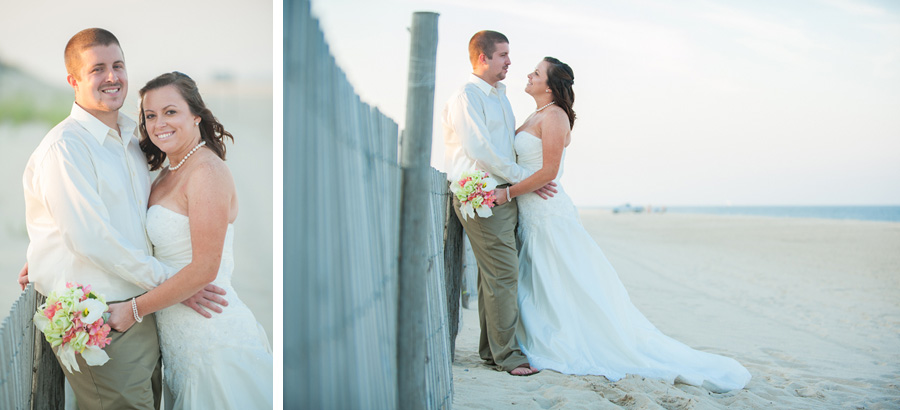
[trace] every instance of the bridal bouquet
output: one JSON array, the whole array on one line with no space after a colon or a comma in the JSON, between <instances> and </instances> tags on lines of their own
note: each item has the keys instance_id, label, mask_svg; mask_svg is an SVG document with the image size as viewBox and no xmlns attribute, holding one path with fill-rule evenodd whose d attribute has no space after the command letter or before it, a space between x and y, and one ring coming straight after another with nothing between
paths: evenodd
<instances>
[{"instance_id":1,"label":"bridal bouquet","mask_svg":"<svg viewBox=\"0 0 900 410\"><path fill-rule=\"evenodd\" d=\"M105 322L108 307L103 296L91 291L90 285L83 286L76 283L67 283L67 289L61 293L55 291L51 292L45 303L39 307L33 318L34 324L43 334L52 347L59 346L58 355L60 361L69 372L80 370L75 358L76 353L81 354L87 364L93 366L102 365L109 360L109 356L101 349L110 343L111 339L107 337L111 329Z\"/></svg>"},{"instance_id":2,"label":"bridal bouquet","mask_svg":"<svg viewBox=\"0 0 900 410\"><path fill-rule=\"evenodd\" d=\"M495 199L493 192L497 185L496 181L483 171L476 170L463 173L460 180L450 184L450 190L457 198L461 204L460 210L464 220L470 217L474 218L476 212L481 218L486 218L492 215L491 209L494 205Z\"/></svg>"}]
</instances>

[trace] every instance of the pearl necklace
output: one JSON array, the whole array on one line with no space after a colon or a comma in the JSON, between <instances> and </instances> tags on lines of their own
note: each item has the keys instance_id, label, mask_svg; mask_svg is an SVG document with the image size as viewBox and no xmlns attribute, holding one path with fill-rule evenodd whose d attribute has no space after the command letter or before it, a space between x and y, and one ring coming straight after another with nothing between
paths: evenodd
<instances>
[{"instance_id":1,"label":"pearl necklace","mask_svg":"<svg viewBox=\"0 0 900 410\"><path fill-rule=\"evenodd\" d=\"M188 153L180 162L177 166L172 167L171 165L167 168L171 171L175 171L181 167L188 158L202 146L206 144L206 141L202 141L197 145L190 151Z\"/></svg>"},{"instance_id":2,"label":"pearl necklace","mask_svg":"<svg viewBox=\"0 0 900 410\"><path fill-rule=\"evenodd\" d=\"M537 113L543 110L553 104L555 104L555 101L551 101L551 102L539 108L534 112Z\"/></svg>"}]
</instances>

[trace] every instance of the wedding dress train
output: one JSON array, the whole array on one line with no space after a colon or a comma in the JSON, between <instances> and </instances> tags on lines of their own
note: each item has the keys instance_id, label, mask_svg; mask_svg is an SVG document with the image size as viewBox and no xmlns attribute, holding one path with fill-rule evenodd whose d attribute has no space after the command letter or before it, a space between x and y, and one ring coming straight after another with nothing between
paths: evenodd
<instances>
[{"instance_id":1,"label":"wedding dress train","mask_svg":"<svg viewBox=\"0 0 900 410\"><path fill-rule=\"evenodd\" d=\"M602 375L613 381L631 374L700 386L717 393L743 388L751 378L748 371L734 359L695 350L661 333L631 302L627 292L606 257L581 224L575 206L559 184L557 194L547 201L532 193L518 197L519 221L517 233L520 242L518 300L522 323L517 338L531 365L539 369L551 369L565 374ZM515 144L519 165L534 171L542 167L542 141L525 131L516 135ZM556 181L562 176L562 163Z\"/></svg>"}]
</instances>

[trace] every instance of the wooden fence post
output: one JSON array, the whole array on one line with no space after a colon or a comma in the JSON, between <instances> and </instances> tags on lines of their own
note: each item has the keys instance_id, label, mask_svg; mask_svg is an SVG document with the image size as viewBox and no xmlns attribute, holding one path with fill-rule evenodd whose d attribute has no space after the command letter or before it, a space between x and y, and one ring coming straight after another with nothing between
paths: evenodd
<instances>
[{"instance_id":1,"label":"wooden fence post","mask_svg":"<svg viewBox=\"0 0 900 410\"><path fill-rule=\"evenodd\" d=\"M398 337L397 356L399 408L405 410L417 410L426 408L425 368L426 364L425 344L426 280L428 258L426 254L429 231L428 210L431 176L429 164L430 157L435 80L437 37L437 13L415 12L412 20L406 119L406 127L401 138L401 163L402 169L401 202L400 247L398 279Z\"/></svg>"},{"instance_id":2,"label":"wooden fence post","mask_svg":"<svg viewBox=\"0 0 900 410\"><path fill-rule=\"evenodd\" d=\"M453 195L449 194L445 203L445 219L444 242L445 283L447 291L447 305L451 356L451 361L455 360L455 341L459 331L460 300L465 253L464 242L464 230L453 209Z\"/></svg>"},{"instance_id":3,"label":"wooden fence post","mask_svg":"<svg viewBox=\"0 0 900 410\"><path fill-rule=\"evenodd\" d=\"M36 327L34 333L34 348L32 368L33 372L32 391L32 410L55 410L64 408L65 400L64 375L62 369L44 336ZM37 294L34 310L39 306L43 304L46 299L43 295Z\"/></svg>"}]
</instances>

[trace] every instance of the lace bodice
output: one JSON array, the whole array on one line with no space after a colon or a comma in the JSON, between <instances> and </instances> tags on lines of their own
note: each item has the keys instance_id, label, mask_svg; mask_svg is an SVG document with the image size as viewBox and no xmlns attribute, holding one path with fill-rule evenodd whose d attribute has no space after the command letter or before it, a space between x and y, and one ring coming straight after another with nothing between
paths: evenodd
<instances>
[{"instance_id":1,"label":"lace bodice","mask_svg":"<svg viewBox=\"0 0 900 410\"><path fill-rule=\"evenodd\" d=\"M564 149L557 175L554 180L557 184L558 193L551 198L546 200L533 193L524 194L517 198L519 213L519 234L527 233L529 226L560 217L578 220L577 211L571 200L565 192L559 181L563 174L565 155ZM543 159L542 140L527 132L519 132L515 138L515 145L517 156L517 164L527 169L532 173L540 169L543 165Z\"/></svg>"}]
</instances>

